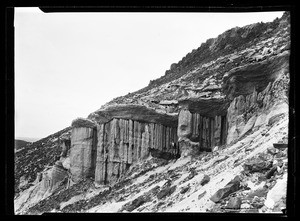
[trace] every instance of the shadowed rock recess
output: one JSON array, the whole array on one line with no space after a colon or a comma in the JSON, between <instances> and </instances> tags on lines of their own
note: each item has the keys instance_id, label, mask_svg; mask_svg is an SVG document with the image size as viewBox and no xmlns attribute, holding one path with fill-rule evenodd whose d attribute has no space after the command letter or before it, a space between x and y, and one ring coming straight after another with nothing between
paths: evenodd
<instances>
[{"instance_id":1,"label":"shadowed rock recess","mask_svg":"<svg viewBox=\"0 0 300 221\"><path fill-rule=\"evenodd\" d=\"M74 119L70 127L15 151L15 214L41 214L45 212L236 212L281 212L286 206L287 161L288 137L290 29L289 13L285 12L282 17L268 23L258 23L231 29L213 39L209 39L198 48L189 53L180 61L172 64L162 77L151 81L147 87L112 100L84 118Z\"/></svg>"}]
</instances>

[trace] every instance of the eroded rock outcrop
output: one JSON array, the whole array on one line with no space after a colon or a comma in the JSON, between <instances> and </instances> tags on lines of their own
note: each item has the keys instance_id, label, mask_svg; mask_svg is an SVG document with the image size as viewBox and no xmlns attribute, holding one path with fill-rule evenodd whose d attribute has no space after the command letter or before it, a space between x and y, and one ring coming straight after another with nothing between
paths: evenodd
<instances>
[{"instance_id":1,"label":"eroded rock outcrop","mask_svg":"<svg viewBox=\"0 0 300 221\"><path fill-rule=\"evenodd\" d=\"M176 156L177 150L174 145L177 141L176 128L169 127L162 125L151 123L144 123L132 120L118 119L114 119L107 123L98 125L97 128L98 141L97 148L97 158L95 176L95 181L100 184L115 183L129 167L132 164L149 156L152 149L157 150L161 153L165 152L170 154Z\"/></svg>"},{"instance_id":2,"label":"eroded rock outcrop","mask_svg":"<svg viewBox=\"0 0 300 221\"><path fill-rule=\"evenodd\" d=\"M282 69L278 75L275 81L269 82L265 89L260 92L258 92L254 89L253 93L246 96L240 95L234 98L229 107L227 113L228 128L227 145L235 141L246 134L248 132L254 129L256 129L264 125L270 125L284 115L288 115L289 107L288 108L289 78L289 73L287 69Z\"/></svg>"},{"instance_id":3,"label":"eroded rock outcrop","mask_svg":"<svg viewBox=\"0 0 300 221\"><path fill-rule=\"evenodd\" d=\"M255 24L241 28L234 28L222 34L217 39L210 39L198 49L191 52L177 64L173 65L163 78L152 81L149 86L138 91L115 99L88 116L88 119L77 119L72 124L72 136L58 145L53 145L58 135L51 136L23 149L18 152L16 178L18 187L20 175L20 190L27 189L18 199L21 203L30 207L40 199L52 195L35 206L29 213L60 210L64 212L85 211L95 207L98 212L118 210L115 203L119 204L124 201L124 209L128 211L175 211L208 211L213 203L221 209L248 209L263 210L263 205L270 210L279 211L285 206L286 177L280 181L274 182L287 172L287 159L288 115L289 55L289 33L288 12L283 17L268 24ZM211 153L204 152L189 158L168 161L173 157L188 154L192 151L212 150L217 150ZM250 156L256 157L260 151L270 155L267 159L247 160ZM32 176L37 174L36 182L31 187ZM230 175L239 175L239 179L230 180ZM45 171L46 160L52 168ZM71 174L67 184L62 181ZM58 202L64 202L64 208L58 205ZM94 185L94 182L111 186ZM278 142L274 148L270 148L274 142ZM283 145L277 138L282 138ZM75 185L68 185L75 180ZM244 164L244 172L240 166ZM83 179L91 175L91 179ZM163 184L166 179L168 185Z\"/></svg>"},{"instance_id":4,"label":"eroded rock outcrop","mask_svg":"<svg viewBox=\"0 0 300 221\"><path fill-rule=\"evenodd\" d=\"M80 119L78 120L74 120L72 123L73 128L72 129L71 141L70 162L70 171L72 175L72 179L76 182L85 177L93 176L94 172L95 164L95 155L97 138L96 133L96 124L89 120L85 119Z\"/></svg>"},{"instance_id":5,"label":"eroded rock outcrop","mask_svg":"<svg viewBox=\"0 0 300 221\"><path fill-rule=\"evenodd\" d=\"M193 142L197 142L199 145L199 150L211 150L212 147L222 145L225 143L227 131L226 126L226 116L220 116L211 117L203 116L198 113L192 113L187 109L185 108L180 111L178 121L178 133L179 141L184 140L189 140ZM185 148L182 146L186 146L186 144L182 144L180 149Z\"/></svg>"}]
</instances>

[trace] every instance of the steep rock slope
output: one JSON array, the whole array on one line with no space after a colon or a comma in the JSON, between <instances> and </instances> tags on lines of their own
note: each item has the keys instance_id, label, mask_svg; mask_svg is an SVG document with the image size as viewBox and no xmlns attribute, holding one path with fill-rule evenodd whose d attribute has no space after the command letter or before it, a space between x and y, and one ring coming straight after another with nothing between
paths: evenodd
<instances>
[{"instance_id":1,"label":"steep rock slope","mask_svg":"<svg viewBox=\"0 0 300 221\"><path fill-rule=\"evenodd\" d=\"M290 40L289 13L285 12L281 18L269 23L259 23L229 30L214 39L210 39L170 68L164 76L151 82L146 88L111 101L89 115L87 119L75 120L71 127L57 133L54 137L57 138L69 131L72 135L67 135L71 141L71 154L59 144L56 149L37 146L33 149L26 147L27 158L22 154L17 156L16 181L16 189L23 191L15 198L16 212L20 214L40 214L44 212L139 212L183 211L204 212L280 212L285 203L287 172L288 104L289 82L289 54ZM119 149L110 148L120 144L120 134L115 129L106 131L114 139L106 138L107 146L106 153L93 147L101 147L101 136L94 137L101 131L101 125L109 125L113 122L125 122L129 119L138 122L137 125L163 124L167 127L178 127L177 133L179 140L181 156L179 159L163 159L161 153L152 155L141 154L143 158L136 158L135 163L130 165L120 174L120 163L114 159L115 153L120 154ZM45 159L48 165L53 165L60 157L64 170L93 171L87 176L80 176L74 184L71 179L61 177L54 190L48 192L46 179L37 179L35 183L28 185L27 180L34 181L36 171L47 170L27 160L33 157ZM109 171L111 177L117 176L116 182L97 184L94 179L104 180L96 176L92 165L106 162L102 156L111 158L112 165ZM138 137L134 142L144 147L150 137L147 128L147 133L139 133L144 126L136 126ZM193 136L199 134L205 128L206 140L211 140L208 152L201 150L201 142ZM206 119L206 127L198 126L199 119ZM99 153L100 158L95 160L92 156L93 151ZM54 141L50 135L46 140L54 146ZM47 151L46 157L39 154L41 150ZM30 168L22 168L28 163ZM57 173L53 173L53 177L58 177ZM67 154L62 157L61 151ZM89 156L86 162L85 153ZM84 154L73 155L75 152ZM20 180L21 173L24 177Z\"/></svg>"},{"instance_id":2,"label":"steep rock slope","mask_svg":"<svg viewBox=\"0 0 300 221\"><path fill-rule=\"evenodd\" d=\"M176 104L176 100L194 98L205 98L205 100L215 98L220 102L227 99L231 100L236 96L242 94L244 95L252 93L254 85L257 91L261 91L267 86L268 82L276 78L275 74L276 70L280 70L289 57L284 57L290 48L290 37L289 14L285 13L281 19L276 19L272 22L268 23L259 23L250 25L240 28L234 28L225 32L214 39L209 39L198 48L187 55L180 61L176 64L171 64L171 69L167 71L167 74L158 79L154 80L146 87L140 90L121 97L116 98L104 105L100 110L113 104L141 104L156 109L166 110L165 100L169 101L170 105ZM170 112L176 112L176 109Z\"/></svg>"},{"instance_id":3,"label":"steep rock slope","mask_svg":"<svg viewBox=\"0 0 300 221\"><path fill-rule=\"evenodd\" d=\"M47 166L51 166L57 161L62 150L60 146L57 143L59 137L66 134L70 131L71 127L68 127L47 137L37 141L18 150L15 154L15 194L17 194L21 191L26 189L31 186L36 178L37 173L47 169Z\"/></svg>"}]
</instances>

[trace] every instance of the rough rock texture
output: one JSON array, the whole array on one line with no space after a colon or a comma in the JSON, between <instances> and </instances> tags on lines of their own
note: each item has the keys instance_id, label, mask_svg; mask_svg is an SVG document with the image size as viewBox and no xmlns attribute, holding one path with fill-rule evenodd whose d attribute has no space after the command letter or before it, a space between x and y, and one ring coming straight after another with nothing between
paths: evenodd
<instances>
[{"instance_id":1,"label":"rough rock texture","mask_svg":"<svg viewBox=\"0 0 300 221\"><path fill-rule=\"evenodd\" d=\"M98 141L97 146L97 158L95 174L95 180L97 183L104 184L112 183L116 182L125 171L134 163L149 156L151 150L157 150L157 156L164 155L165 152L175 156L178 150L177 150L175 145L177 142L176 128L168 127L163 125L151 123L144 123L132 120L118 119L114 119L107 123L98 125L97 130Z\"/></svg>"},{"instance_id":2,"label":"rough rock texture","mask_svg":"<svg viewBox=\"0 0 300 221\"><path fill-rule=\"evenodd\" d=\"M89 119L83 118L76 118L78 119L73 120L71 126L74 128L78 128L83 127L90 128L92 129L96 127L96 123L93 121Z\"/></svg>"},{"instance_id":3,"label":"rough rock texture","mask_svg":"<svg viewBox=\"0 0 300 221\"><path fill-rule=\"evenodd\" d=\"M85 177L93 176L94 172L95 164L95 155L97 138L96 134L96 130L88 127L74 127L72 130L71 140L70 163L70 171L72 175L72 181L76 182Z\"/></svg>"},{"instance_id":4,"label":"rough rock texture","mask_svg":"<svg viewBox=\"0 0 300 221\"><path fill-rule=\"evenodd\" d=\"M162 124L168 126L177 126L177 114L168 114L163 110L157 110L153 108L142 105L136 104L118 104L116 105L112 105L105 108L102 108L90 114L88 117L90 119L97 122L99 124L107 123L114 118L129 119L140 122L157 123Z\"/></svg>"},{"instance_id":5,"label":"rough rock texture","mask_svg":"<svg viewBox=\"0 0 300 221\"><path fill-rule=\"evenodd\" d=\"M140 90L115 99L104 105L97 111L89 115L88 120L81 119L74 122L73 129L80 131L82 127L90 132L81 131L78 135L80 142L72 144L69 151L65 151L63 146L56 145L61 133L52 136L16 151L16 186L19 192L15 198L17 213L38 214L46 212L121 212L125 210L135 212L228 212L233 209L237 212L274 212L285 206L284 193L285 182L270 193L273 188L287 173L287 148L273 148L273 144L280 143L287 144L289 119L288 118L290 36L289 13L285 13L281 18L268 23L258 23L239 28L234 28L223 33L214 39L209 39L198 48L192 51L176 64L172 64L170 69L161 78L151 81L148 86ZM102 156L98 162L99 174L91 173L92 180L82 180L72 185L70 178L67 184L62 182L52 194L48 191L52 181L51 170L46 170L45 165L52 165L60 158L63 163L72 158L73 146L78 153L81 148L86 158L78 161L84 172L85 164L91 165L95 156ZM178 116L182 109L188 110L191 122L183 121L190 129L188 136L181 139L180 144L185 144L180 151L200 150L200 146L217 145L214 152L199 151L198 155L169 159L170 151L164 151L161 142L166 140L167 134L162 133L165 127L175 128L174 136L177 136ZM98 140L94 146L92 139L103 139L102 153L98 148L94 155L90 150L99 145ZM94 185L94 176L101 176L105 185ZM127 156L126 161L130 167L125 173L119 173L125 164L122 157ZM155 143L155 147L150 148L148 153L143 151L149 140ZM44 175L41 181L32 183L36 176L42 170ZM92 130L96 130L96 124L103 125L103 133L99 134L101 130L97 128L96 136L92 135ZM128 138L128 146L126 155L124 147L124 133ZM232 198L240 198L242 202L240 209L236 209L241 202L234 203ZM235 182L229 183L236 176L240 177L239 185ZM279 198L269 198L272 193L281 193ZM202 181L206 175L211 179L204 185ZM120 127L120 119L130 122ZM172 148L178 152L179 145L170 144ZM158 125L152 133L151 124ZM75 173L81 174L79 165ZM197 125L202 125L202 129L197 131ZM216 203L210 200L214 196ZM158 192L163 197L158 199ZM205 139L198 140L200 135Z\"/></svg>"},{"instance_id":6,"label":"rough rock texture","mask_svg":"<svg viewBox=\"0 0 300 221\"><path fill-rule=\"evenodd\" d=\"M60 183L60 182L64 181L64 179L68 177L68 173L67 172L64 168L61 162L59 161L57 161L53 167L52 169L51 180L51 191L55 191Z\"/></svg>"},{"instance_id":7,"label":"rough rock texture","mask_svg":"<svg viewBox=\"0 0 300 221\"><path fill-rule=\"evenodd\" d=\"M48 166L52 166L58 160L62 150L62 147L59 145L57 143L58 138L67 134L71 131L71 126L64 129L46 137L20 149L19 151L15 153L15 193L18 194L19 192L29 188L30 183L32 183L36 178L36 174L45 170ZM20 188L19 189L20 180L22 176L28 183Z\"/></svg>"},{"instance_id":8,"label":"rough rock texture","mask_svg":"<svg viewBox=\"0 0 300 221\"><path fill-rule=\"evenodd\" d=\"M189 110L186 110L184 109L180 111L178 119L178 131L177 133L179 138L187 137L188 139L192 134L192 115Z\"/></svg>"},{"instance_id":9,"label":"rough rock texture","mask_svg":"<svg viewBox=\"0 0 300 221\"><path fill-rule=\"evenodd\" d=\"M228 204L227 203L226 208L231 209L240 209L241 203L242 203L241 198L237 197L232 197L231 199L230 197Z\"/></svg>"},{"instance_id":10,"label":"rough rock texture","mask_svg":"<svg viewBox=\"0 0 300 221\"><path fill-rule=\"evenodd\" d=\"M240 179L237 175L235 178L228 183L227 182L226 186L218 190L210 199L211 200L216 203L220 201L222 199L226 197L230 194L240 189Z\"/></svg>"},{"instance_id":11,"label":"rough rock texture","mask_svg":"<svg viewBox=\"0 0 300 221\"><path fill-rule=\"evenodd\" d=\"M287 177L286 175L281 179L279 179L275 185L268 193L266 198L265 205L269 208L273 209L275 208L274 212L280 212L282 207L285 208L286 206L287 187Z\"/></svg>"},{"instance_id":12,"label":"rough rock texture","mask_svg":"<svg viewBox=\"0 0 300 221\"><path fill-rule=\"evenodd\" d=\"M286 66L284 66L277 75L276 81L269 82L267 87L262 91L258 93L254 90L252 94L246 96L240 95L234 98L229 107L227 113L228 128L227 145L235 141L246 133L255 128L255 129L266 124L271 124L281 118L285 115L288 115L289 107L288 109L289 78L289 74Z\"/></svg>"},{"instance_id":13,"label":"rough rock texture","mask_svg":"<svg viewBox=\"0 0 300 221\"><path fill-rule=\"evenodd\" d=\"M198 113L191 113L189 110L183 109L179 112L177 135L178 133L179 140L186 139L190 140L193 142L199 142L199 150L211 150L212 147L222 145L225 143L227 133L226 126L227 128L226 121L226 117L222 116L208 117L202 116Z\"/></svg>"}]
</instances>

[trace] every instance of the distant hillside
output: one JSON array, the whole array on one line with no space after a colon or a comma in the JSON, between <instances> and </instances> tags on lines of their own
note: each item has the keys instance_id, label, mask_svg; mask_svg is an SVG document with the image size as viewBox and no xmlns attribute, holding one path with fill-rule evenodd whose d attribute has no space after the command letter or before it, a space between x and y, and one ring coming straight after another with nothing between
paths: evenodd
<instances>
[{"instance_id":1,"label":"distant hillside","mask_svg":"<svg viewBox=\"0 0 300 221\"><path fill-rule=\"evenodd\" d=\"M15 137L16 140L22 140L28 142L35 142L41 139L42 138L30 137Z\"/></svg>"},{"instance_id":2,"label":"distant hillside","mask_svg":"<svg viewBox=\"0 0 300 221\"><path fill-rule=\"evenodd\" d=\"M15 142L15 149L17 150L25 146L30 143L31 142L29 142L22 140L16 139Z\"/></svg>"}]
</instances>

